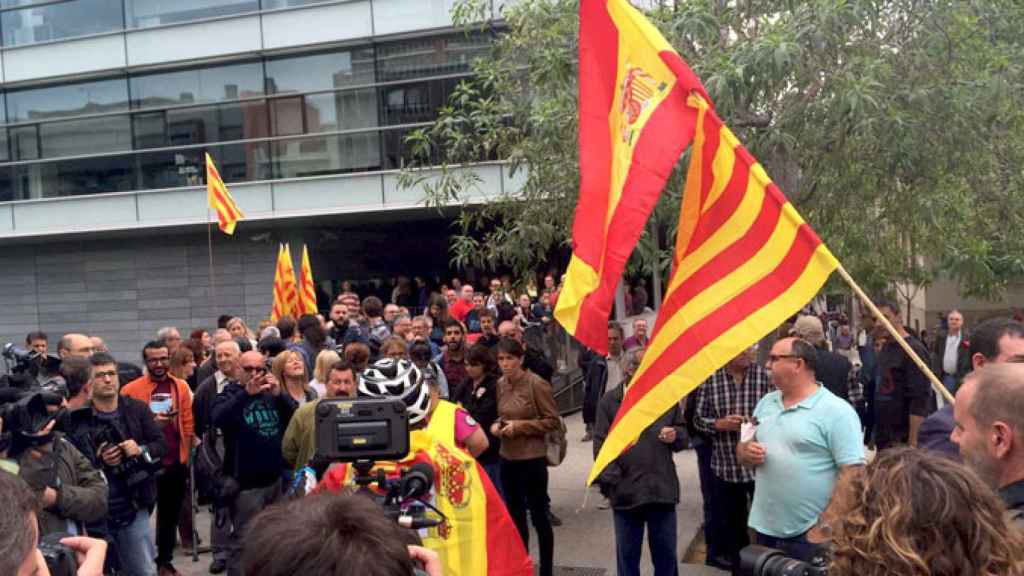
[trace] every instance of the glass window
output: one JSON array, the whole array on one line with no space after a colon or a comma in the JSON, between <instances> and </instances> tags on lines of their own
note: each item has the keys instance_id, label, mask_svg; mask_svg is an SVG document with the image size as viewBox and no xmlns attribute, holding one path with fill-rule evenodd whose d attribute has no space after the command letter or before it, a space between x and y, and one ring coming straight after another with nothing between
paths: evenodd
<instances>
[{"instance_id":1,"label":"glass window","mask_svg":"<svg viewBox=\"0 0 1024 576\"><path fill-rule=\"evenodd\" d=\"M259 11L259 0L190 0L186 2L169 2L165 0L126 0L128 27L133 28L142 28L193 21L203 19Z\"/></svg>"},{"instance_id":2,"label":"glass window","mask_svg":"<svg viewBox=\"0 0 1024 576\"><path fill-rule=\"evenodd\" d=\"M373 49L368 47L344 51L270 60L266 62L267 94L278 94L324 90L356 85L369 84L374 82Z\"/></svg>"},{"instance_id":3,"label":"glass window","mask_svg":"<svg viewBox=\"0 0 1024 576\"><path fill-rule=\"evenodd\" d=\"M263 95L262 66L257 62L136 76L130 79L132 100L131 104L133 108L163 107L177 105L199 103L213 103Z\"/></svg>"},{"instance_id":4,"label":"glass window","mask_svg":"<svg viewBox=\"0 0 1024 576\"><path fill-rule=\"evenodd\" d=\"M19 199L44 198L127 191L135 189L134 170L134 158L130 155L73 160L14 166L13 196Z\"/></svg>"},{"instance_id":5,"label":"glass window","mask_svg":"<svg viewBox=\"0 0 1024 576\"><path fill-rule=\"evenodd\" d=\"M380 169L380 148L378 131L364 133L328 136L322 136L273 142L272 147L274 158L274 178L288 178L376 170Z\"/></svg>"},{"instance_id":6,"label":"glass window","mask_svg":"<svg viewBox=\"0 0 1024 576\"><path fill-rule=\"evenodd\" d=\"M357 129L377 126L377 113L376 90L371 88L276 99L272 101L271 110L274 135L287 135Z\"/></svg>"},{"instance_id":7,"label":"glass window","mask_svg":"<svg viewBox=\"0 0 1024 576\"><path fill-rule=\"evenodd\" d=\"M169 110L155 114L164 114L166 137L162 144L159 140L159 133L163 128L151 114L139 115L143 130L144 140L136 140L137 144L144 144L151 147L164 146L173 146L266 137L268 133L268 122L265 102L261 101L212 106L194 107Z\"/></svg>"},{"instance_id":8,"label":"glass window","mask_svg":"<svg viewBox=\"0 0 1024 576\"><path fill-rule=\"evenodd\" d=\"M121 0L73 0L70 1L4 12L0 21L2 28L4 46L11 46L35 43L118 30L123 29L123 14Z\"/></svg>"},{"instance_id":9,"label":"glass window","mask_svg":"<svg viewBox=\"0 0 1024 576\"><path fill-rule=\"evenodd\" d=\"M7 94L7 115L11 122L18 122L124 110L128 109L128 99L127 84L125 78L110 79L39 88L12 91ZM0 20L6 16L5 12Z\"/></svg>"},{"instance_id":10,"label":"glass window","mask_svg":"<svg viewBox=\"0 0 1024 576\"><path fill-rule=\"evenodd\" d=\"M456 78L450 78L408 84L385 86L380 88L381 92L382 125L391 125L424 122L429 122L435 120L439 109L447 104L449 97L462 79Z\"/></svg>"},{"instance_id":11,"label":"glass window","mask_svg":"<svg viewBox=\"0 0 1024 576\"><path fill-rule=\"evenodd\" d=\"M205 150L196 148L174 151L147 152L139 155L138 160L141 172L142 188L147 189L199 186L205 183ZM208 150L214 158L223 179L227 182L266 180L270 178L269 145L265 143L230 144L212 147Z\"/></svg>"},{"instance_id":12,"label":"glass window","mask_svg":"<svg viewBox=\"0 0 1024 576\"><path fill-rule=\"evenodd\" d=\"M471 65L474 59L487 56L491 42L487 35L479 34L471 35L458 34L454 35L427 37L377 45L377 61L379 73L379 81L383 82L432 76L467 73L472 72Z\"/></svg>"},{"instance_id":13,"label":"glass window","mask_svg":"<svg viewBox=\"0 0 1024 576\"><path fill-rule=\"evenodd\" d=\"M131 132L129 116L106 117L40 124L39 128L41 157L48 158L86 154L131 150Z\"/></svg>"},{"instance_id":14,"label":"glass window","mask_svg":"<svg viewBox=\"0 0 1024 576\"><path fill-rule=\"evenodd\" d=\"M10 128L11 147L14 160L33 160L39 158L39 142L38 125Z\"/></svg>"},{"instance_id":15,"label":"glass window","mask_svg":"<svg viewBox=\"0 0 1024 576\"><path fill-rule=\"evenodd\" d=\"M413 130L410 129L406 130L387 130L382 132L383 145L384 149L384 164L381 169L388 170L399 169L403 167L403 163L408 164L412 158L412 153L411 146L405 143L405 139ZM431 164L438 164L435 158L431 158Z\"/></svg>"},{"instance_id":16,"label":"glass window","mask_svg":"<svg viewBox=\"0 0 1024 576\"><path fill-rule=\"evenodd\" d=\"M168 141L166 121L166 115L162 112L153 112L155 113L137 114L133 116L133 125L134 147L136 149L156 148L166 146Z\"/></svg>"}]
</instances>

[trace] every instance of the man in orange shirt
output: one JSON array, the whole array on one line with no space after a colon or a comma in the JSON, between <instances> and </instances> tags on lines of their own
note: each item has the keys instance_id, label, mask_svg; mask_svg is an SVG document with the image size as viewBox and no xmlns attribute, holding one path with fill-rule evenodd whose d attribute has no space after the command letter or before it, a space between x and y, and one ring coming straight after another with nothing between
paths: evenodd
<instances>
[{"instance_id":1,"label":"man in orange shirt","mask_svg":"<svg viewBox=\"0 0 1024 576\"><path fill-rule=\"evenodd\" d=\"M194 426L191 392L186 382L169 374L170 353L164 341L150 341L144 347L142 353L146 368L145 375L125 385L121 390L122 395L131 397L148 404L157 423L162 429L168 449L161 462L163 473L157 479L157 564L160 576L174 576L178 573L171 564L176 538L176 528L187 488L189 452L194 443Z\"/></svg>"}]
</instances>

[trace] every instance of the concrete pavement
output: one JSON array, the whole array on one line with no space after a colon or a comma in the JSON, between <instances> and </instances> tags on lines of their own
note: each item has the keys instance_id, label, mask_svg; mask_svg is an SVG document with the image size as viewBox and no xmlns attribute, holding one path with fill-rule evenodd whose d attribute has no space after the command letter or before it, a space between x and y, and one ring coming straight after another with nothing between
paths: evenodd
<instances>
[{"instance_id":1,"label":"concrete pavement","mask_svg":"<svg viewBox=\"0 0 1024 576\"><path fill-rule=\"evenodd\" d=\"M584 498L587 493L584 483L592 461L592 444L580 442L584 429L580 414L576 413L566 418L569 442L568 455L562 465L551 470L549 489L554 513L565 523L555 529L555 565L562 568L555 574L583 576L613 575L615 571L615 544L611 510L597 508L603 500L596 488L589 490L589 497L584 508ZM675 455L682 491L682 500L677 509L678 519L678 549L681 557L701 525L702 508L695 454L691 449ZM185 576L204 576L212 559L208 553L199 555L199 563L193 563L191 557L179 548L175 557L174 566ZM204 512L197 521L201 531L204 543L209 541L209 514ZM645 546L642 573L646 576L653 574ZM536 559L535 534L531 539L532 551Z\"/></svg>"}]
</instances>

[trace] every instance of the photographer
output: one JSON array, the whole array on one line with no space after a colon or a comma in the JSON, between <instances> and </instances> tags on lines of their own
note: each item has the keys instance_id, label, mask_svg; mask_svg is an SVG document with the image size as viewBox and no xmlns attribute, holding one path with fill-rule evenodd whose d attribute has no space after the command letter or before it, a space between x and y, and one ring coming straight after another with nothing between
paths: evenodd
<instances>
[{"instance_id":1,"label":"photographer","mask_svg":"<svg viewBox=\"0 0 1024 576\"><path fill-rule=\"evenodd\" d=\"M156 471L167 450L163 434L156 422L148 405L133 398L120 396L116 359L108 354L96 353L91 356L92 378L90 382L91 399L88 405L70 413L66 430L72 443L98 467L104 472L109 484L108 502L109 508L105 529L115 546L123 574L135 576L156 575L155 551L148 517L156 502Z\"/></svg>"},{"instance_id":2,"label":"photographer","mask_svg":"<svg viewBox=\"0 0 1024 576\"><path fill-rule=\"evenodd\" d=\"M286 466L282 453L283 435L297 407L293 399L286 393L282 393L282 386L268 369L262 355L254 350L241 355L241 378L239 383L230 382L216 398L212 411L212 424L223 431L225 448L224 471L237 481L240 489L230 510L233 535L242 534L250 520L261 510L277 501L282 493L282 476ZM231 546L227 572L233 576L241 574L241 539Z\"/></svg>"},{"instance_id":3,"label":"photographer","mask_svg":"<svg viewBox=\"0 0 1024 576\"><path fill-rule=\"evenodd\" d=\"M0 471L0 500L5 506L5 513L0 515L0 574L16 576L51 576L43 554L38 547L40 536L37 524L36 499L24 481L9 473ZM83 537L68 537L59 540L59 544L74 555L78 567L76 576L102 576L107 544L101 540Z\"/></svg>"},{"instance_id":4,"label":"photographer","mask_svg":"<svg viewBox=\"0 0 1024 576\"><path fill-rule=\"evenodd\" d=\"M243 557L244 576L278 576L334 574L344 565L346 573L370 576L412 576L418 574L429 576L441 576L442 570L437 554L420 547L406 545L411 536L385 515L371 499L356 495L340 495L320 493L269 508L255 518L246 541ZM414 571L414 562L422 562L423 572Z\"/></svg>"},{"instance_id":5,"label":"photographer","mask_svg":"<svg viewBox=\"0 0 1024 576\"><path fill-rule=\"evenodd\" d=\"M40 534L62 533L85 534L84 524L102 519L107 513L107 485L103 477L85 456L60 433L53 431L55 421L51 421L38 434L15 429L8 457L16 461L19 467L18 475L25 481L36 495L39 501L38 520Z\"/></svg>"}]
</instances>

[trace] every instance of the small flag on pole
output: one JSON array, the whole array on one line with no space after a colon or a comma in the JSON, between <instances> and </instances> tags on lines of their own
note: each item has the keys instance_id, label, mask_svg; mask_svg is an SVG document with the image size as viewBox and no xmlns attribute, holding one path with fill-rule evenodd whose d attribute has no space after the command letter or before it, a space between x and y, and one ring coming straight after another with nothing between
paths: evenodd
<instances>
[{"instance_id":1,"label":"small flag on pole","mask_svg":"<svg viewBox=\"0 0 1024 576\"><path fill-rule=\"evenodd\" d=\"M220 176L212 157L207 153L205 153L207 177L208 202L211 209L217 213L220 230L229 235L233 234L237 222L245 218L236 204Z\"/></svg>"},{"instance_id":2,"label":"small flag on pole","mask_svg":"<svg viewBox=\"0 0 1024 576\"><path fill-rule=\"evenodd\" d=\"M273 288L274 292L271 319L274 323L284 315L295 315L298 310L298 305L294 271L291 260L289 247L285 245L279 245L279 249Z\"/></svg>"},{"instance_id":3,"label":"small flag on pole","mask_svg":"<svg viewBox=\"0 0 1024 576\"><path fill-rule=\"evenodd\" d=\"M300 275L299 296L299 307L302 314L310 314L314 315L318 313L315 288L307 247L304 243Z\"/></svg>"}]
</instances>

